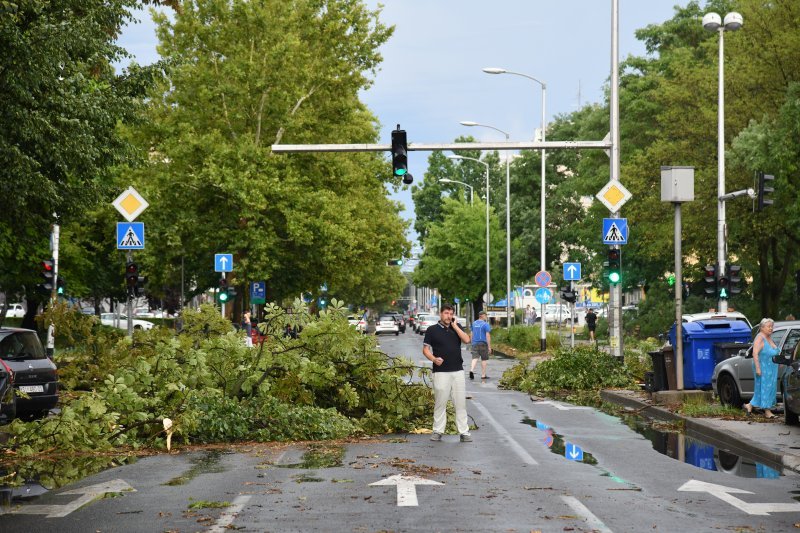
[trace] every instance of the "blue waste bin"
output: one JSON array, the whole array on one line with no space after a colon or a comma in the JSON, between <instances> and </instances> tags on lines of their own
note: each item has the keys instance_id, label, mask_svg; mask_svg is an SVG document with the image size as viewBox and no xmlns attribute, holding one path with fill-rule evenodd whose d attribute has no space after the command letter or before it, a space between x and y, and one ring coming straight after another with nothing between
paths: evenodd
<instances>
[{"instance_id":1,"label":"blue waste bin","mask_svg":"<svg viewBox=\"0 0 800 533\"><path fill-rule=\"evenodd\" d=\"M715 343L749 343L751 338L751 330L745 321L729 321L716 319L682 323L683 339L683 367L684 389L710 389L713 371L716 364ZM669 332L670 345L675 346L676 338L676 328L674 323Z\"/></svg>"}]
</instances>

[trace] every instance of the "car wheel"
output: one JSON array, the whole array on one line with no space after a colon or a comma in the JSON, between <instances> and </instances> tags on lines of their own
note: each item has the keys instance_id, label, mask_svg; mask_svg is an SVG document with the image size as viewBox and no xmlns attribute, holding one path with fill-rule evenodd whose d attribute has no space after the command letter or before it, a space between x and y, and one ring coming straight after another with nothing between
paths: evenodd
<instances>
[{"instance_id":1,"label":"car wheel","mask_svg":"<svg viewBox=\"0 0 800 533\"><path fill-rule=\"evenodd\" d=\"M399 331L395 332L395 335L398 336L399 336Z\"/></svg>"},{"instance_id":2,"label":"car wheel","mask_svg":"<svg viewBox=\"0 0 800 533\"><path fill-rule=\"evenodd\" d=\"M718 379L718 394L722 404L736 408L741 408L743 404L740 394L740 392L733 377L729 374L722 374Z\"/></svg>"},{"instance_id":3,"label":"car wheel","mask_svg":"<svg viewBox=\"0 0 800 533\"><path fill-rule=\"evenodd\" d=\"M781 390L784 401L784 420L786 425L795 426L800 424L800 416L796 413L792 412L789 407L786 400L786 396L782 386Z\"/></svg>"}]
</instances>

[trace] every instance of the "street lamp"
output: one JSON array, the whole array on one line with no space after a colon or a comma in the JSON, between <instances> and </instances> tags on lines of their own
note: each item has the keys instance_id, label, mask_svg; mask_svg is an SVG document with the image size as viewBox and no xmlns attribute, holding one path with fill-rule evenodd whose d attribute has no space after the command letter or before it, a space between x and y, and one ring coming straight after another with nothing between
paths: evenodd
<instances>
[{"instance_id":1,"label":"street lamp","mask_svg":"<svg viewBox=\"0 0 800 533\"><path fill-rule=\"evenodd\" d=\"M469 188L470 194L470 205L473 205L473 186L470 185L464 182L445 178L443 178L438 180L439 182L444 183L453 183L463 185Z\"/></svg>"},{"instance_id":2,"label":"street lamp","mask_svg":"<svg viewBox=\"0 0 800 533\"><path fill-rule=\"evenodd\" d=\"M546 268L545 245L546 241L545 234L545 206L546 184L545 174L546 162L546 152L543 148L541 151L541 194L540 205L541 218L540 239L540 270L545 272ZM542 81L536 78L526 74L510 71L504 68L488 67L483 69L483 72L490 74L508 74L520 76L531 80L537 83L541 86L541 139L543 143L546 139L546 84ZM546 348L546 329L545 308L543 303L541 315L541 348L543 352Z\"/></svg>"},{"instance_id":3,"label":"street lamp","mask_svg":"<svg viewBox=\"0 0 800 533\"><path fill-rule=\"evenodd\" d=\"M702 22L704 29L711 31L717 31L719 35L719 57L718 108L718 213L717 235L718 243L717 249L718 276L723 276L726 271L726 211L725 201L723 197L725 193L725 167L724 132L724 31L734 31L740 29L743 23L742 15L736 12L727 13L723 20L719 14L712 12L704 15ZM727 299L718 295L718 312L727 312Z\"/></svg>"},{"instance_id":4,"label":"street lamp","mask_svg":"<svg viewBox=\"0 0 800 533\"><path fill-rule=\"evenodd\" d=\"M506 293L507 329L510 329L511 321L511 308L510 304L511 294L511 254L510 221L510 156L506 158L506 268L507 288ZM460 124L470 127L476 127L474 126L489 128L499 132L505 135L506 141L509 141L510 135L506 132L493 126L470 121L461 121Z\"/></svg>"},{"instance_id":5,"label":"street lamp","mask_svg":"<svg viewBox=\"0 0 800 533\"><path fill-rule=\"evenodd\" d=\"M489 164L479 159L457 155L452 155L447 157L451 159L468 160L478 162L486 167L486 294L485 298L487 307L490 301L490 234L489 217L490 213L489 208Z\"/></svg>"}]
</instances>

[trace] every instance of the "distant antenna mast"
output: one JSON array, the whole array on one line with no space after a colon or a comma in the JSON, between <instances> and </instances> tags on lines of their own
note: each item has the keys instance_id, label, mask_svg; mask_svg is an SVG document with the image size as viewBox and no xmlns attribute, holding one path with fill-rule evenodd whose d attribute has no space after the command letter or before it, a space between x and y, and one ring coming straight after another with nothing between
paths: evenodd
<instances>
[{"instance_id":1,"label":"distant antenna mast","mask_svg":"<svg viewBox=\"0 0 800 533\"><path fill-rule=\"evenodd\" d=\"M581 84L581 80L579 80L578 83L578 95L577 93L578 101L578 107L579 109L582 107L582 103Z\"/></svg>"}]
</instances>

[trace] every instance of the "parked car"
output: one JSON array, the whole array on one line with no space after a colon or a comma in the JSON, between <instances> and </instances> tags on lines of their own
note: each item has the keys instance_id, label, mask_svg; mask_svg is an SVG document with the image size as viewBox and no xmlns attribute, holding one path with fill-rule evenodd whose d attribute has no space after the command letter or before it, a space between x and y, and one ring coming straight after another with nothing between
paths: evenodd
<instances>
[{"instance_id":1,"label":"parked car","mask_svg":"<svg viewBox=\"0 0 800 533\"><path fill-rule=\"evenodd\" d=\"M16 396L13 389L13 372L9 366L0 358L0 417L5 418L5 422L9 422L16 417Z\"/></svg>"},{"instance_id":2,"label":"parked car","mask_svg":"<svg viewBox=\"0 0 800 533\"><path fill-rule=\"evenodd\" d=\"M25 394L16 396L16 410L17 414L21 413L39 415L46 415L58 402L58 385L56 365L48 358L42 345L35 331L21 328L0 328L0 359L3 363L4 368L12 372L14 389Z\"/></svg>"},{"instance_id":3,"label":"parked car","mask_svg":"<svg viewBox=\"0 0 800 533\"><path fill-rule=\"evenodd\" d=\"M6 318L23 318L25 314L25 310L24 306L20 303L12 303L8 305L6 313Z\"/></svg>"},{"instance_id":4,"label":"parked car","mask_svg":"<svg viewBox=\"0 0 800 533\"><path fill-rule=\"evenodd\" d=\"M127 330L127 315L117 315L114 313L101 313L100 318L101 324ZM133 329L149 330L153 328L154 324L148 321L137 319L133 319Z\"/></svg>"},{"instance_id":5,"label":"parked car","mask_svg":"<svg viewBox=\"0 0 800 533\"><path fill-rule=\"evenodd\" d=\"M418 334L422 335L426 332L429 327L434 325L438 322L438 318L434 315L428 314L420 314L418 317L418 325L417 330Z\"/></svg>"},{"instance_id":6,"label":"parked car","mask_svg":"<svg viewBox=\"0 0 800 533\"><path fill-rule=\"evenodd\" d=\"M572 322L569 306L562 304L547 304L545 308L545 319L547 323L561 323L566 324Z\"/></svg>"},{"instance_id":7,"label":"parked car","mask_svg":"<svg viewBox=\"0 0 800 533\"><path fill-rule=\"evenodd\" d=\"M363 316L349 315L347 318L349 324L354 327L358 331L365 334L367 327L367 321Z\"/></svg>"},{"instance_id":8,"label":"parked car","mask_svg":"<svg viewBox=\"0 0 800 533\"><path fill-rule=\"evenodd\" d=\"M711 380L713 390L723 404L739 408L748 400L752 398L754 391L754 380L752 360L752 345L747 345L735 355L718 363L715 367ZM772 338L780 350L780 356L791 359L796 346L800 340L800 321L786 321L784 322L775 322ZM778 373L778 392L781 393L781 378L785 368L781 366ZM753 330L753 338L759 332L756 326Z\"/></svg>"},{"instance_id":9,"label":"parked car","mask_svg":"<svg viewBox=\"0 0 800 533\"><path fill-rule=\"evenodd\" d=\"M800 424L800 348L800 343L796 343L794 348L790 354L788 349L784 349L778 357L782 356L784 360L783 373L779 372L780 379L779 392L781 393L784 405L784 420L787 425L796 425ZM788 335L784 345L790 342ZM795 333L794 329L789 333Z\"/></svg>"},{"instance_id":10,"label":"parked car","mask_svg":"<svg viewBox=\"0 0 800 533\"><path fill-rule=\"evenodd\" d=\"M405 333L406 329L406 323L405 319L402 314L394 312L390 313L385 313L394 317L398 325L400 333Z\"/></svg>"},{"instance_id":11,"label":"parked car","mask_svg":"<svg viewBox=\"0 0 800 533\"><path fill-rule=\"evenodd\" d=\"M681 315L683 322L689 322L714 319L719 320L730 320L728 321L738 320L746 322L749 327L753 327L745 315L739 312L731 311L727 312L711 312L688 314Z\"/></svg>"},{"instance_id":12,"label":"parked car","mask_svg":"<svg viewBox=\"0 0 800 533\"><path fill-rule=\"evenodd\" d=\"M399 336L399 326L393 315L385 315L380 316L376 323L375 330L375 334L378 335L382 333L392 333Z\"/></svg>"}]
</instances>

